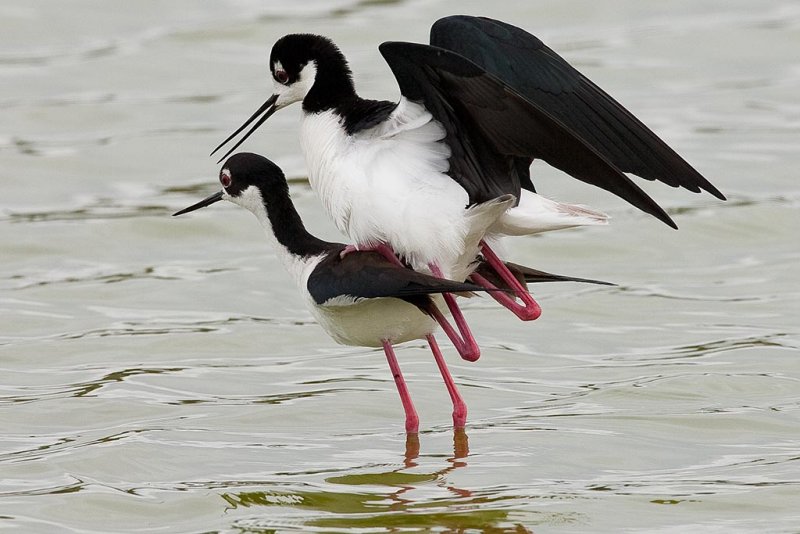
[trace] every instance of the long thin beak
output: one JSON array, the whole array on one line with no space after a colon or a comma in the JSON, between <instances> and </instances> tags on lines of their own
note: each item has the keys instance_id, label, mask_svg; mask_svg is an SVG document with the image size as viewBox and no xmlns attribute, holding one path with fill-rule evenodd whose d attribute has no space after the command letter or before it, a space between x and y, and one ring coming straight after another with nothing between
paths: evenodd
<instances>
[{"instance_id":1,"label":"long thin beak","mask_svg":"<svg viewBox=\"0 0 800 534\"><path fill-rule=\"evenodd\" d=\"M220 191L212 195L197 203L179 211L173 214L173 216L178 216L210 205L219 201L223 198L224 191Z\"/></svg>"},{"instance_id":2,"label":"long thin beak","mask_svg":"<svg viewBox=\"0 0 800 534\"><path fill-rule=\"evenodd\" d=\"M217 151L230 141L261 115L264 114L247 133L216 163L222 162L274 113L277 109L275 104L279 95L272 95L250 118L232 134L213 150L210 155L214 155Z\"/></svg>"}]
</instances>

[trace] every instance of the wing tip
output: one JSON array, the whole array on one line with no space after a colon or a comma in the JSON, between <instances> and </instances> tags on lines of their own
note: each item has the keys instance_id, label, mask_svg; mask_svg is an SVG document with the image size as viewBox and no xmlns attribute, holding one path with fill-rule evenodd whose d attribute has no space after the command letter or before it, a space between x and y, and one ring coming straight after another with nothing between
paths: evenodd
<instances>
[{"instance_id":1,"label":"wing tip","mask_svg":"<svg viewBox=\"0 0 800 534\"><path fill-rule=\"evenodd\" d=\"M720 190L714 186L709 182L707 182L707 187L703 187L703 189L718 199L723 201L727 201L727 197Z\"/></svg>"},{"instance_id":2,"label":"wing tip","mask_svg":"<svg viewBox=\"0 0 800 534\"><path fill-rule=\"evenodd\" d=\"M650 213L673 229L678 231L679 227L675 222L664 210L659 207L659 213Z\"/></svg>"}]
</instances>

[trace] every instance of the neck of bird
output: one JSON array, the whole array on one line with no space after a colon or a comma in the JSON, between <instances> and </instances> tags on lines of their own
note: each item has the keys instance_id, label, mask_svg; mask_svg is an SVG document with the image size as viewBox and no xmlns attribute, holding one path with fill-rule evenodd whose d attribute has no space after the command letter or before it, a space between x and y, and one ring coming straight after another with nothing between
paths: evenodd
<instances>
[{"instance_id":1,"label":"neck of bird","mask_svg":"<svg viewBox=\"0 0 800 534\"><path fill-rule=\"evenodd\" d=\"M263 201L263 211L259 218L264 226L269 230L276 242L287 250L291 254L298 256L304 256L317 255L330 249L332 244L322 240L314 236L306 230L305 226L290 197L287 187L286 191L272 192L268 195L261 194Z\"/></svg>"},{"instance_id":2,"label":"neck of bird","mask_svg":"<svg viewBox=\"0 0 800 534\"><path fill-rule=\"evenodd\" d=\"M276 248L286 269L300 282L306 265L333 249L337 248L336 244L322 240L314 236L307 231L288 193L288 189L277 191L271 190L268 196L258 188L258 199L253 199L260 204L251 209L265 230L268 237Z\"/></svg>"},{"instance_id":3,"label":"neck of bird","mask_svg":"<svg viewBox=\"0 0 800 534\"><path fill-rule=\"evenodd\" d=\"M304 111L308 113L316 113L336 108L341 103L360 99L356 92L347 62L338 58L317 62L317 71L314 84L303 100L302 106Z\"/></svg>"}]
</instances>

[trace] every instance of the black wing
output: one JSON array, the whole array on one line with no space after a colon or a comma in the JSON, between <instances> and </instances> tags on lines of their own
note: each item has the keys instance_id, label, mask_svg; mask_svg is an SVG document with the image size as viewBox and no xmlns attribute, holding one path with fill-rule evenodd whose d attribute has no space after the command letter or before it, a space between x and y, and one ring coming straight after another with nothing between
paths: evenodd
<instances>
[{"instance_id":1,"label":"black wing","mask_svg":"<svg viewBox=\"0 0 800 534\"><path fill-rule=\"evenodd\" d=\"M677 227L664 210L615 166L585 141L548 112L525 98L471 61L451 51L436 47L411 43L387 42L380 45L380 50L396 77L403 95L411 101L421 101L446 130L446 141L451 149L449 175L466 189L472 202L483 202L509 192L519 197L524 178L519 173L521 158L541 159L581 180L605 189L621 197L640 209L655 216L671 226Z\"/></svg>"},{"instance_id":2,"label":"black wing","mask_svg":"<svg viewBox=\"0 0 800 534\"><path fill-rule=\"evenodd\" d=\"M506 262L505 264L514 275L528 283L555 282L574 282L594 284L600 285L615 286L616 284L604 281L549 273L514 263Z\"/></svg>"},{"instance_id":3,"label":"black wing","mask_svg":"<svg viewBox=\"0 0 800 534\"><path fill-rule=\"evenodd\" d=\"M496 76L526 98L549 112L587 142L621 170L649 180L656 180L675 187L683 187L697 193L702 189L723 200L724 195L630 112L533 35L515 26L487 18L458 15L438 20L431 29L431 44L457 53L471 60Z\"/></svg>"},{"instance_id":4,"label":"black wing","mask_svg":"<svg viewBox=\"0 0 800 534\"><path fill-rule=\"evenodd\" d=\"M617 284L608 282L597 280L560 275L549 273L521 265L509 262L505 262L506 266L513 275L523 284L550 282L574 282L613 286ZM478 265L475 272L485 278L496 287L504 289L510 289L510 287L499 277L494 269L486 263L482 261Z\"/></svg>"},{"instance_id":5,"label":"black wing","mask_svg":"<svg viewBox=\"0 0 800 534\"><path fill-rule=\"evenodd\" d=\"M307 287L314 301L319 305L323 305L330 300L339 297L358 299L388 297L400 298L423 308L427 305L427 299L421 301L419 297L437 293L485 291L481 286L441 279L395 265L376 252L352 252L341 258L338 251L334 251L318 265L307 281Z\"/></svg>"},{"instance_id":6,"label":"black wing","mask_svg":"<svg viewBox=\"0 0 800 534\"><path fill-rule=\"evenodd\" d=\"M723 200L723 194L640 121L609 95L534 36L521 29L503 22L481 17L451 16L439 20L432 26L430 38L432 45L450 50L469 59L504 82L533 103L545 109L577 135L581 137L618 168L646 179L659 181L674 187L683 187L694 192L706 191Z\"/></svg>"}]
</instances>

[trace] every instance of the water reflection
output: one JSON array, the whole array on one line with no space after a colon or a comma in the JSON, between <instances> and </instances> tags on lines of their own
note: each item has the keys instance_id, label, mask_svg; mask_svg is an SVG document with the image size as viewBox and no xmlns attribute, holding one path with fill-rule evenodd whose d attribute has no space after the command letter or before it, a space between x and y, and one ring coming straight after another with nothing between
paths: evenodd
<instances>
[{"instance_id":1,"label":"water reflection","mask_svg":"<svg viewBox=\"0 0 800 534\"><path fill-rule=\"evenodd\" d=\"M0 7L3 35L0 151L5 157L0 318L1 523L10 531L120 532L148 522L182 532L358 531L512 532L543 531L701 531L724 521L728 531L797 531L798 441L797 215L798 127L796 37L800 24L800 3L781 0L694 3L652 11L631 0L575 18L571 2L551 2L534 13L530 3L430 2L355 0L296 2L157 3L158 9L103 3L8 0ZM422 40L435 17L464 11L511 20L533 30L632 108L730 192L727 204L652 188L682 229L674 234L601 192L534 166L543 193L613 211L616 219L606 231L554 234L520 242L520 262L612 279L619 289L543 289L547 313L536 325L509 321L488 298L472 302L469 312L486 336L487 360L458 373L475 398L469 436L440 428L411 437L382 432L393 416L364 404L386 395L385 366L372 353L331 346L289 290L271 281L287 279L248 220L238 235L237 220L209 221L199 233L177 230L169 214L213 190L216 165L204 153L233 111L265 87L263 65L274 37L292 31L320 31L341 41L375 96L392 97L398 86L375 46L385 39ZM306 181L293 118L286 115L283 125L250 146L284 162L301 210L315 232L331 229ZM439 379L415 347L407 353L416 384ZM331 436L324 414L364 410ZM219 234L219 248L206 247L203 231ZM201 296L183 282L207 281Z\"/></svg>"},{"instance_id":2,"label":"water reflection","mask_svg":"<svg viewBox=\"0 0 800 534\"><path fill-rule=\"evenodd\" d=\"M441 475L453 469L465 466L466 462L462 461L469 455L469 449L468 438L465 429L461 428L459 429L454 429L453 442L453 456L447 460L453 463L452 469L445 470L441 471ZM420 447L419 434L409 432L406 436L404 462L406 468L411 468L419 466L416 461L419 457Z\"/></svg>"},{"instance_id":3,"label":"water reflection","mask_svg":"<svg viewBox=\"0 0 800 534\"><path fill-rule=\"evenodd\" d=\"M328 485L317 490L276 491L272 490L225 493L221 496L231 508L247 508L259 506L290 507L283 518L271 511L268 519L252 519L238 525L250 532L264 532L296 519L298 509L325 514L321 517L315 514L303 523L308 528L338 529L342 528L425 529L433 528L456 532L477 528L509 532L532 532L521 524L510 522L510 510L493 509L489 503L505 498L488 498L484 495L476 495L472 490L453 485L449 475L456 470L466 468L470 445L464 429L455 429L453 435L453 452L438 469L419 471L429 457L420 458L420 440L418 434L407 434L402 455L402 466L380 471L327 477L323 481ZM435 487L445 491L447 496L435 495Z\"/></svg>"}]
</instances>

